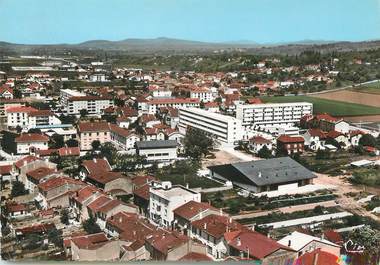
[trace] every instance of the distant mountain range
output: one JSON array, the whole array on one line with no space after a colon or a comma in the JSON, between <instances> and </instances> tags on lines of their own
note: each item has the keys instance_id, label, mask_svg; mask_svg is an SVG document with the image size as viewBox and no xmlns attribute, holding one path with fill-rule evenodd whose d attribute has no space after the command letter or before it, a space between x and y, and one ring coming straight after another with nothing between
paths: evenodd
<instances>
[{"instance_id":1,"label":"distant mountain range","mask_svg":"<svg viewBox=\"0 0 380 265\"><path fill-rule=\"evenodd\" d=\"M192 52L199 51L207 52L218 50L237 50L242 49L249 52L265 51L274 52L278 49L281 53L289 48L299 47L303 49L318 46L329 49L336 49L340 50L349 49L378 48L380 44L380 41L358 42L340 42L317 40L307 40L289 43L265 44L261 44L246 40L238 41L234 42L216 43L185 40L161 37L152 39L134 39L132 38L118 41L100 40L92 40L77 44L16 44L5 42L0 42L0 51L5 50L9 50L17 52L26 52L32 49L70 49L93 50L140 52L157 52L161 51L166 52L183 52L188 51Z\"/></svg>"}]
</instances>

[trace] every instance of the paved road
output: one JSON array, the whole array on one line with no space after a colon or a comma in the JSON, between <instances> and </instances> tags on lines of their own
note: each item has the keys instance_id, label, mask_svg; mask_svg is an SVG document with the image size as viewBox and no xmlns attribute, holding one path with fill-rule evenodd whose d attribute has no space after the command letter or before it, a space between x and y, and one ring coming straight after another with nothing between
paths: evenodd
<instances>
[{"instance_id":1,"label":"paved road","mask_svg":"<svg viewBox=\"0 0 380 265\"><path fill-rule=\"evenodd\" d=\"M351 86L347 86L333 89L327 90L322 91L314 92L305 93L305 95L314 95L327 93L332 92L334 92L354 87L352 86L354 85L349 85ZM357 86L364 85L374 83L379 81L378 78L377 80L373 80L357 84L356 84L353 86Z\"/></svg>"},{"instance_id":2,"label":"paved road","mask_svg":"<svg viewBox=\"0 0 380 265\"><path fill-rule=\"evenodd\" d=\"M317 206L332 207L337 206L337 205L334 200L330 200L332 201L327 201L315 203L305 204L293 206L289 206L271 210L252 213L237 215L231 217L236 220L248 218L253 218L261 216L264 216L274 212L275 211L279 211L283 213L290 213L298 211L310 210L315 208Z\"/></svg>"}]
</instances>

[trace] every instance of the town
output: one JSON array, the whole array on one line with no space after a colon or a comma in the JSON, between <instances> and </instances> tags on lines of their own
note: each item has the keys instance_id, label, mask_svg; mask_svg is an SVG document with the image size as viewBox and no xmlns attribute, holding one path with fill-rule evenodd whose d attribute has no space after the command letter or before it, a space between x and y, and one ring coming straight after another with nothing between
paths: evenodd
<instances>
[{"instance_id":1,"label":"town","mask_svg":"<svg viewBox=\"0 0 380 265\"><path fill-rule=\"evenodd\" d=\"M64 50L51 54L44 50L22 55L3 51L0 63L0 108L1 130L0 170L1 182L1 254L3 260L131 261L251 261L255 264L339 264L337 258L346 259L347 264L366 264L370 260L376 264L380 257L380 49L325 53L311 50L295 55L252 55L243 52L215 50L212 54L144 56L123 55L91 50Z\"/></svg>"}]
</instances>

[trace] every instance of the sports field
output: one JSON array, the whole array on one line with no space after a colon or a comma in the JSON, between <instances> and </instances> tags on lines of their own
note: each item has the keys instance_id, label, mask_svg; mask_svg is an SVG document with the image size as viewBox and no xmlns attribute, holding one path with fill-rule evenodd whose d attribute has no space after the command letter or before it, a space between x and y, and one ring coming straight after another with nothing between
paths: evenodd
<instances>
[{"instance_id":1,"label":"sports field","mask_svg":"<svg viewBox=\"0 0 380 265\"><path fill-rule=\"evenodd\" d=\"M373 115L380 114L380 108L366 105L339 101L314 97L306 96L286 96L270 97L266 96L261 98L264 103L273 103L296 102L308 102L313 103L314 111L315 114L324 113L328 113L334 116L350 116Z\"/></svg>"},{"instance_id":2,"label":"sports field","mask_svg":"<svg viewBox=\"0 0 380 265\"><path fill-rule=\"evenodd\" d=\"M377 82L368 84L366 84L361 86L357 86L350 89L352 91L363 93L366 93L380 95L380 81Z\"/></svg>"}]
</instances>

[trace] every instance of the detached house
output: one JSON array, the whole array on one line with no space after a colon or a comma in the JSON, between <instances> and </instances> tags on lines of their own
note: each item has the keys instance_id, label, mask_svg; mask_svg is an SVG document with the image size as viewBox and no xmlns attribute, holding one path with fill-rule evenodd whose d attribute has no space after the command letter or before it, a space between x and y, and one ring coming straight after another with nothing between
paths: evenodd
<instances>
[{"instance_id":1,"label":"detached house","mask_svg":"<svg viewBox=\"0 0 380 265\"><path fill-rule=\"evenodd\" d=\"M40 205L43 209L47 209L55 207L67 207L70 205L69 200L72 194L76 192L76 190L83 188L86 184L80 181L68 177L62 176L51 178L42 183L38 184L39 193L36 199Z\"/></svg>"},{"instance_id":2,"label":"detached house","mask_svg":"<svg viewBox=\"0 0 380 265\"><path fill-rule=\"evenodd\" d=\"M257 154L265 145L267 149L271 151L273 146L272 145L272 141L264 138L265 137L259 136L255 136L249 140L249 147L252 152L256 154Z\"/></svg>"},{"instance_id":3,"label":"detached house","mask_svg":"<svg viewBox=\"0 0 380 265\"><path fill-rule=\"evenodd\" d=\"M315 128L311 128L313 129L309 129L302 135L305 141L305 146L308 146L309 148L310 149L316 151L320 149L324 149L324 145L327 137L327 133L323 132L321 129Z\"/></svg>"},{"instance_id":4,"label":"detached house","mask_svg":"<svg viewBox=\"0 0 380 265\"><path fill-rule=\"evenodd\" d=\"M91 150L92 148L92 142L97 140L98 141L102 144L107 143L105 142L110 142L111 138L111 135L109 125L107 122L83 122L78 124L78 134L80 142L80 149L83 150Z\"/></svg>"},{"instance_id":5,"label":"detached house","mask_svg":"<svg viewBox=\"0 0 380 265\"><path fill-rule=\"evenodd\" d=\"M127 151L131 151L134 152L135 150L135 143L139 141L140 141L140 137L134 132L130 130L123 128L117 126L113 124L110 124L111 140L115 145L119 149Z\"/></svg>"},{"instance_id":6,"label":"detached house","mask_svg":"<svg viewBox=\"0 0 380 265\"><path fill-rule=\"evenodd\" d=\"M291 155L297 153L303 153L304 149L304 138L300 136L295 136L281 135L281 136L277 138L277 150L281 152L283 152L289 155Z\"/></svg>"},{"instance_id":7,"label":"detached house","mask_svg":"<svg viewBox=\"0 0 380 265\"><path fill-rule=\"evenodd\" d=\"M281 244L272 239L257 232L244 230L242 231L238 231L226 232L224 235L224 242L228 251L228 255L231 257L238 257L245 260L252 260L257 261L264 265L279 264L293 264L297 257L297 252L289 247Z\"/></svg>"},{"instance_id":8,"label":"detached house","mask_svg":"<svg viewBox=\"0 0 380 265\"><path fill-rule=\"evenodd\" d=\"M34 153L38 150L46 150L48 149L48 145L49 139L48 137L42 134L34 133L24 133L15 139L15 141L17 145L17 153L20 154L27 154Z\"/></svg>"}]
</instances>

